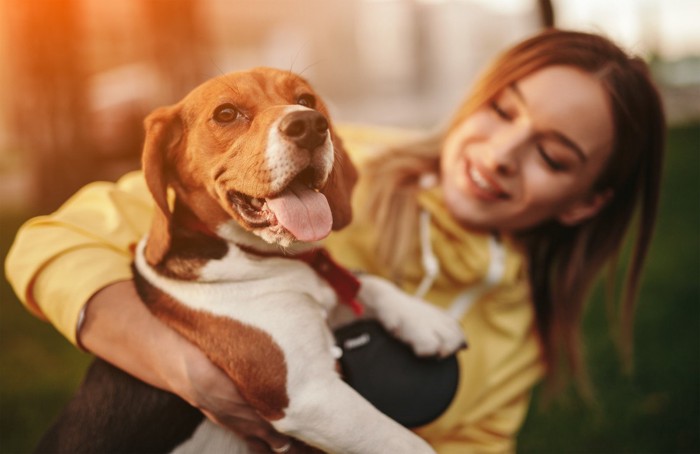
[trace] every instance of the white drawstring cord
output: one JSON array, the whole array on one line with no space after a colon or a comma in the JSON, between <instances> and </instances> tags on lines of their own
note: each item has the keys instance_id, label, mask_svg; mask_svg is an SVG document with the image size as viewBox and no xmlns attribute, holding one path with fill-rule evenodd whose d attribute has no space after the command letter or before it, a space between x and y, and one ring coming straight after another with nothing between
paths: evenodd
<instances>
[{"instance_id":1,"label":"white drawstring cord","mask_svg":"<svg viewBox=\"0 0 700 454\"><path fill-rule=\"evenodd\" d=\"M500 283L504 276L506 256L504 247L496 236L492 235L489 238L489 260L487 272L481 282L464 290L454 299L447 312L459 321L480 297ZM431 214L425 210L421 210L419 217L419 233L421 252L421 259L424 275L414 295L420 298L424 297L433 285L440 272L440 265L433 251L430 234ZM433 174L425 174L421 177L419 185L424 189L429 189L437 184L437 177Z\"/></svg>"},{"instance_id":2,"label":"white drawstring cord","mask_svg":"<svg viewBox=\"0 0 700 454\"><path fill-rule=\"evenodd\" d=\"M414 295L422 299L432 286L439 273L440 269L439 263L433 252L430 235L430 226L431 216L429 212L423 210L420 214L419 222L419 226L421 250L421 260L424 273L424 275Z\"/></svg>"},{"instance_id":3,"label":"white drawstring cord","mask_svg":"<svg viewBox=\"0 0 700 454\"><path fill-rule=\"evenodd\" d=\"M454 299L448 311L453 318L460 320L479 299L489 291L498 285L503 278L505 273L505 261L506 256L504 247L498 239L493 235L489 237L489 264L487 272L481 282L465 290Z\"/></svg>"},{"instance_id":4,"label":"white drawstring cord","mask_svg":"<svg viewBox=\"0 0 700 454\"><path fill-rule=\"evenodd\" d=\"M506 257L505 248L493 234L489 239L489 259L488 269L482 281L477 284L466 289L457 296L447 310L452 317L459 320L466 314L476 301L489 291L498 285L504 276ZM440 271L439 262L434 254L430 240L430 213L423 211L420 217L421 251L424 276L415 293L417 297L423 297L430 290Z\"/></svg>"},{"instance_id":5,"label":"white drawstring cord","mask_svg":"<svg viewBox=\"0 0 700 454\"><path fill-rule=\"evenodd\" d=\"M421 261L424 273L424 276L415 292L415 296L422 298L429 291L438 275L440 270L440 266L438 261L433 252L430 232L431 214L425 210L421 210L419 217L419 235L421 250ZM423 189L428 189L434 187L437 183L437 176L432 173L427 173L422 175L419 181L419 186Z\"/></svg>"}]
</instances>

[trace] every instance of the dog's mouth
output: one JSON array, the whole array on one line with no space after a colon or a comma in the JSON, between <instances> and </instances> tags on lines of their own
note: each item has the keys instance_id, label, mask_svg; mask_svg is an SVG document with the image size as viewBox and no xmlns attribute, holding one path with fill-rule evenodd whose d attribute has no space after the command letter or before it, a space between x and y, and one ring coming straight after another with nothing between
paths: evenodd
<instances>
[{"instance_id":1,"label":"dog's mouth","mask_svg":"<svg viewBox=\"0 0 700 454\"><path fill-rule=\"evenodd\" d=\"M281 193L264 198L252 197L237 191L228 191L227 196L231 205L251 229L258 229L265 228L277 234L288 232L297 240L307 242L318 241L324 238L330 233L332 226L332 216L329 204L325 196L314 183L314 173L312 169L308 168L295 177Z\"/></svg>"}]
</instances>

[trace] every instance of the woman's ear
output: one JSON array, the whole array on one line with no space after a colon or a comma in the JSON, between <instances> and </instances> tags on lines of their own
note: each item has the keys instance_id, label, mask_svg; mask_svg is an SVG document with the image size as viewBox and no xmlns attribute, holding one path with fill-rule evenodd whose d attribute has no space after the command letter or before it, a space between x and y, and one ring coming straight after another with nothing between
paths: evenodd
<instances>
[{"instance_id":1,"label":"woman's ear","mask_svg":"<svg viewBox=\"0 0 700 454\"><path fill-rule=\"evenodd\" d=\"M606 190L594 193L593 195L578 201L573 202L570 206L557 216L557 220L562 224L568 226L574 226L597 215L609 202L613 196L613 189L607 189Z\"/></svg>"}]
</instances>

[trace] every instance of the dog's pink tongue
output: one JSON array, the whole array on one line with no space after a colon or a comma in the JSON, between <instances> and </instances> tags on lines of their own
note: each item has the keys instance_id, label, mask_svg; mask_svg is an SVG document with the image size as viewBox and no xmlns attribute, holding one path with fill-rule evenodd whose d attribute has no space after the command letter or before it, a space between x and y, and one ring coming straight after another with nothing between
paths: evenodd
<instances>
[{"instance_id":1,"label":"dog's pink tongue","mask_svg":"<svg viewBox=\"0 0 700 454\"><path fill-rule=\"evenodd\" d=\"M324 238L330 233L332 226L332 214L327 199L322 193L312 190L300 183L295 182L277 197L266 199L268 207L273 211L279 223L289 231L296 239L307 242L320 240Z\"/></svg>"}]
</instances>

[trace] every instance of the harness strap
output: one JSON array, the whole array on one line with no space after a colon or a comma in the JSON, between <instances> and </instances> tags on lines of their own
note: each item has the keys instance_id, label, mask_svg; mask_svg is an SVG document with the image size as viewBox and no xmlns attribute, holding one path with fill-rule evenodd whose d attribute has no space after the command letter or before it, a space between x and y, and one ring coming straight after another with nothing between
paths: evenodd
<instances>
[{"instance_id":1,"label":"harness strap","mask_svg":"<svg viewBox=\"0 0 700 454\"><path fill-rule=\"evenodd\" d=\"M300 260L306 263L322 278L332 287L341 303L349 306L358 317L364 313L364 307L358 299L358 295L361 283L350 271L333 260L327 250L323 248L318 248L308 251L292 255L287 255L280 253L258 251L250 247L241 245L236 245L243 251L251 254L266 257L274 257Z\"/></svg>"},{"instance_id":2,"label":"harness strap","mask_svg":"<svg viewBox=\"0 0 700 454\"><path fill-rule=\"evenodd\" d=\"M327 250L323 248L319 248L304 253L298 254L297 257L307 263L325 280L329 283L336 293L341 303L349 306L358 317L364 313L364 307L357 298L361 284L359 280L348 270L333 260Z\"/></svg>"}]
</instances>

